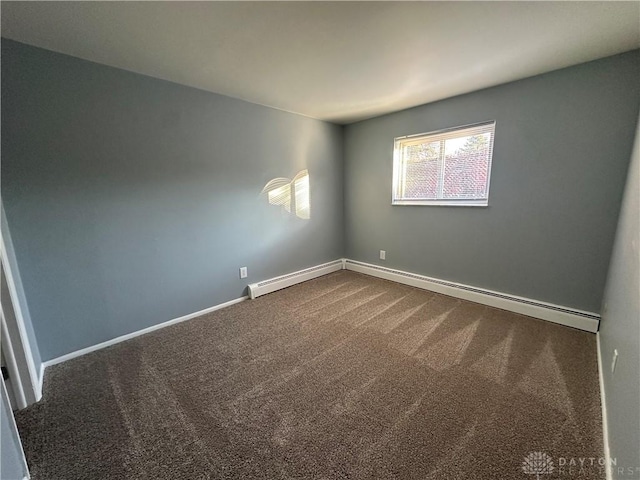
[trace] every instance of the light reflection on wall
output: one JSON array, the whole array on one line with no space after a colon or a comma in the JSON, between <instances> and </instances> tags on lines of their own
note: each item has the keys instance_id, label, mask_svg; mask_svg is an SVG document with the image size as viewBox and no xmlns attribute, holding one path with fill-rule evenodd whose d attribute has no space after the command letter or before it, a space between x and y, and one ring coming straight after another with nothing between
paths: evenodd
<instances>
[{"instance_id":1,"label":"light reflection on wall","mask_svg":"<svg viewBox=\"0 0 640 480\"><path fill-rule=\"evenodd\" d=\"M270 204L283 207L288 213L294 213L298 218L305 219L310 219L310 187L308 170L305 169L297 173L292 180L281 177L273 179L266 184L261 193L266 193Z\"/></svg>"}]
</instances>

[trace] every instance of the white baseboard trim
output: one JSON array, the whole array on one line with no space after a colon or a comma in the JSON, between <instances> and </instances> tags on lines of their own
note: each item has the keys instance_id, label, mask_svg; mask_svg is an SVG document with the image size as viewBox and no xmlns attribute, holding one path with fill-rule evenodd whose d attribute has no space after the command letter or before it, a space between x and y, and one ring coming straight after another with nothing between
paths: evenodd
<instances>
[{"instance_id":1,"label":"white baseboard trim","mask_svg":"<svg viewBox=\"0 0 640 480\"><path fill-rule=\"evenodd\" d=\"M248 285L249 297L252 299L300 283L340 270L344 269L344 259L337 260L284 275L252 284Z\"/></svg>"},{"instance_id":2,"label":"white baseboard trim","mask_svg":"<svg viewBox=\"0 0 640 480\"><path fill-rule=\"evenodd\" d=\"M606 401L606 394L604 385L603 366L601 347L600 338L600 334L596 332L598 370L600 393L603 436L603 447L605 460L606 476L606 480L613 480L609 441L608 424Z\"/></svg>"},{"instance_id":3,"label":"white baseboard trim","mask_svg":"<svg viewBox=\"0 0 640 480\"><path fill-rule=\"evenodd\" d=\"M98 344L75 351L47 361L43 362L42 367L41 382L43 381L44 375L44 371L46 368L72 359L116 344L154 331L204 315L241 302L248 299L247 295L215 306L177 318L155 325L124 335L115 338Z\"/></svg>"},{"instance_id":4,"label":"white baseboard trim","mask_svg":"<svg viewBox=\"0 0 640 480\"><path fill-rule=\"evenodd\" d=\"M447 295L537 318L594 333L598 331L600 317L597 313L588 312L521 297L425 276L348 259L346 259L346 269L388 280Z\"/></svg>"}]
</instances>

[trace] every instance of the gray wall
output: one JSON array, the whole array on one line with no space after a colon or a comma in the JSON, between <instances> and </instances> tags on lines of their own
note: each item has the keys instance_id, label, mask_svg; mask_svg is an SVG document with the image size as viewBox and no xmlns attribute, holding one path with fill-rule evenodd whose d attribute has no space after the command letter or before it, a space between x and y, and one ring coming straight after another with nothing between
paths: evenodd
<instances>
[{"instance_id":1,"label":"gray wall","mask_svg":"<svg viewBox=\"0 0 640 480\"><path fill-rule=\"evenodd\" d=\"M640 52L634 51L350 125L345 130L346 253L349 258L599 313L640 100ZM488 208L464 207L391 206L393 137L485 121L497 120L489 204ZM387 251L387 261L379 261L380 249Z\"/></svg>"},{"instance_id":2,"label":"gray wall","mask_svg":"<svg viewBox=\"0 0 640 480\"><path fill-rule=\"evenodd\" d=\"M636 139L611 261L604 301L603 317L600 328L600 351L603 364L603 377L607 407L610 449L612 457L617 458L617 468L613 468L614 478L640 478L640 292L640 121L636 134ZM614 349L618 350L619 356L615 373L611 373L611 362ZM621 468L636 468L634 476L623 470L621 476L617 470Z\"/></svg>"},{"instance_id":3,"label":"gray wall","mask_svg":"<svg viewBox=\"0 0 640 480\"><path fill-rule=\"evenodd\" d=\"M13 420L8 398L5 391L4 379L0 388L0 480L21 480L26 477L27 473L26 463L15 424Z\"/></svg>"},{"instance_id":4,"label":"gray wall","mask_svg":"<svg viewBox=\"0 0 640 480\"><path fill-rule=\"evenodd\" d=\"M6 216L4 211L4 207L0 203L0 220L2 237L6 251L8 263L8 267L11 273L18 297L17 299L22 316L29 343L30 350L30 354L33 359L36 368L39 372L41 364L41 358L31 319L29 308L26 299L19 269L17 263L12 239L8 225L6 221ZM23 364L18 367L25 367ZM7 301L11 302L10 297ZM6 309L4 313L8 313Z\"/></svg>"},{"instance_id":5,"label":"gray wall","mask_svg":"<svg viewBox=\"0 0 640 480\"><path fill-rule=\"evenodd\" d=\"M2 39L2 196L42 361L242 296L248 283L335 259L343 256L342 127L77 59ZM311 188L311 220L300 220L267 203L259 191L273 177L291 177L304 167L309 169ZM238 267L247 265L250 278L239 280Z\"/></svg>"}]
</instances>

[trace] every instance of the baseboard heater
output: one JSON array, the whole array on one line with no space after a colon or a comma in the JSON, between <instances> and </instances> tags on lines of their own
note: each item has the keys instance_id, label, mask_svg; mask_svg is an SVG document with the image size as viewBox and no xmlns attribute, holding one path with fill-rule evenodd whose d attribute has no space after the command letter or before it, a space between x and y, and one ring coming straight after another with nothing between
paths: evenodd
<instances>
[{"instance_id":1,"label":"baseboard heater","mask_svg":"<svg viewBox=\"0 0 640 480\"><path fill-rule=\"evenodd\" d=\"M253 299L266 294L312 279L340 270L344 269L344 261L340 259L330 262L277 277L248 285L249 298Z\"/></svg>"},{"instance_id":2,"label":"baseboard heater","mask_svg":"<svg viewBox=\"0 0 640 480\"><path fill-rule=\"evenodd\" d=\"M352 260L345 259L345 269L408 285L502 309L572 327L594 333L598 331L600 317L597 313L583 311L562 306L493 291L394 269Z\"/></svg>"}]
</instances>

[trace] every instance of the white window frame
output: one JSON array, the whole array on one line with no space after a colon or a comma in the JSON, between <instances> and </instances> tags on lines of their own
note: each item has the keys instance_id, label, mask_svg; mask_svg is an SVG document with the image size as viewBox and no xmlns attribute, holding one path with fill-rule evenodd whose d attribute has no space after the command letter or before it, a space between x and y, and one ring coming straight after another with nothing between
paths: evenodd
<instances>
[{"instance_id":1,"label":"white window frame","mask_svg":"<svg viewBox=\"0 0 640 480\"><path fill-rule=\"evenodd\" d=\"M453 206L465 206L484 207L488 206L495 132L496 121L492 120L484 122L449 128L430 132L398 137L394 138L392 196L392 205ZM402 197L403 184L406 180L406 165L403 161L401 153L405 145L428 143L438 141L442 142L440 149L440 156L438 160L440 164L439 175L444 176L444 158L445 154L444 143L445 139L467 136L476 130L488 127L492 132L489 148L489 159L488 164L486 198L456 199L442 198L443 178L438 183L439 187L438 198L434 199L422 199L418 198L408 199Z\"/></svg>"}]
</instances>

